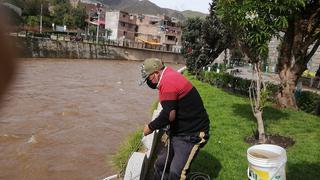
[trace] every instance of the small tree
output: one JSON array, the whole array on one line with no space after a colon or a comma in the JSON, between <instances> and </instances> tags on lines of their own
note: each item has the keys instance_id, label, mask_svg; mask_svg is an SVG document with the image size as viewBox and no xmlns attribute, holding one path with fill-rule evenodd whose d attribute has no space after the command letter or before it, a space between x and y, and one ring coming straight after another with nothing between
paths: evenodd
<instances>
[{"instance_id":1,"label":"small tree","mask_svg":"<svg viewBox=\"0 0 320 180\"><path fill-rule=\"evenodd\" d=\"M108 28L106 29L105 30L106 37L109 41L109 39L112 34L112 30Z\"/></svg>"},{"instance_id":2,"label":"small tree","mask_svg":"<svg viewBox=\"0 0 320 180\"><path fill-rule=\"evenodd\" d=\"M231 9L241 9L251 3L254 4L260 3L255 9L259 16L258 18L261 25L273 23L272 28L265 32L272 36L277 36L281 41L279 49L278 66L280 81L280 91L277 96L278 104L282 107L297 108L294 96L294 90L298 80L307 68L307 64L315 53L320 45L320 0L289 0L285 1L273 0L266 1L242 0L237 1L235 0L231 0L227 1L219 0L219 4L224 5L233 4L233 7L229 7L232 13L238 15L241 13Z\"/></svg>"},{"instance_id":3,"label":"small tree","mask_svg":"<svg viewBox=\"0 0 320 180\"><path fill-rule=\"evenodd\" d=\"M253 68L253 74L254 78L249 89L249 93L251 102L252 109L255 119L256 117L259 136L259 143L265 143L266 139L263 120L262 116L264 104L264 96L266 89L262 79L261 68L262 62L266 60L268 53L268 45L273 35L275 35L277 29L286 28L287 25L284 16L272 16L271 11L278 8L283 8L280 3L268 1L268 4L264 1L249 0L229 1L219 0L218 3L219 14L225 19L225 22L230 22L229 26L234 28L237 33L235 34L240 43L242 49L249 58Z\"/></svg>"}]
</instances>

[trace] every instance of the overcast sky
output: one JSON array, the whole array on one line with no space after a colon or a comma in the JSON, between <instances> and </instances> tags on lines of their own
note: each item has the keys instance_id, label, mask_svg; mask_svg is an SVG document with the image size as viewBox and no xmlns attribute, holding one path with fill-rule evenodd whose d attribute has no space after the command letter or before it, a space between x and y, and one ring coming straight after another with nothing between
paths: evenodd
<instances>
[{"instance_id":1,"label":"overcast sky","mask_svg":"<svg viewBox=\"0 0 320 180\"><path fill-rule=\"evenodd\" d=\"M161 7L173 9L180 11L189 10L197 11L202 12L207 14L209 13L208 8L209 10L209 3L213 1L211 0L148 0L156 4Z\"/></svg>"}]
</instances>

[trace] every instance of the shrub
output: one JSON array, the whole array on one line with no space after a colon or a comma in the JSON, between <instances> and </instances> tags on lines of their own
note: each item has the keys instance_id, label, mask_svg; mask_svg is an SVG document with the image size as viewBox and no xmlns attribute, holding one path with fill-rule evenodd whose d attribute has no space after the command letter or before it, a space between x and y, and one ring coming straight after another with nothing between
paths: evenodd
<instances>
[{"instance_id":1,"label":"shrub","mask_svg":"<svg viewBox=\"0 0 320 180\"><path fill-rule=\"evenodd\" d=\"M251 80L245 79L239 78L241 77L236 77L226 73L221 73L202 71L197 77L199 81L205 82L217 87L226 89L230 90L235 93L243 95L248 96L248 90L251 84ZM298 108L308 113L311 113L316 115L320 115L320 95L311 92L303 91L297 99L297 104ZM267 101L275 102L275 95L279 90L280 86L270 82L266 82L266 91L262 91L263 104Z\"/></svg>"},{"instance_id":2,"label":"shrub","mask_svg":"<svg viewBox=\"0 0 320 180\"><path fill-rule=\"evenodd\" d=\"M299 108L300 109L308 113L310 113L318 115L320 114L319 110L320 106L320 95L317 94L312 92L306 91L302 91L300 95L300 96L297 97L297 105Z\"/></svg>"},{"instance_id":3,"label":"shrub","mask_svg":"<svg viewBox=\"0 0 320 180\"><path fill-rule=\"evenodd\" d=\"M121 145L116 155L114 155L112 159L113 163L119 171L121 175L122 174L125 172L125 171L127 163L129 159L133 152L139 151L142 147L141 141L143 129L139 129L137 130L129 135Z\"/></svg>"},{"instance_id":4,"label":"shrub","mask_svg":"<svg viewBox=\"0 0 320 180\"><path fill-rule=\"evenodd\" d=\"M249 96L248 92L251 82L251 80L247 79L241 79L243 78L233 76L227 73L204 72L203 72L202 72L196 77L201 81L206 82L214 86L227 89L239 94ZM273 98L275 94L279 90L279 86L273 84L269 82L266 82L266 88L265 97L269 100L273 101Z\"/></svg>"}]
</instances>

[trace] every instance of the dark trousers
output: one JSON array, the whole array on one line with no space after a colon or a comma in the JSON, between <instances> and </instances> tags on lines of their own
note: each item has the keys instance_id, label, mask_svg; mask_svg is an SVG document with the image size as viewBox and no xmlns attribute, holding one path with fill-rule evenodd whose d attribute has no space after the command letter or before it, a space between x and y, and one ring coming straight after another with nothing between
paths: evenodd
<instances>
[{"instance_id":1,"label":"dark trousers","mask_svg":"<svg viewBox=\"0 0 320 180\"><path fill-rule=\"evenodd\" d=\"M201 147L206 143L205 134L201 134L197 137L183 136L172 136L170 139L170 148L169 155L167 163L166 172L167 174L164 179L174 180L185 179L189 171L190 166L192 161L196 156L201 145ZM157 159L154 166L155 171L154 174L154 180L160 180L162 175L166 160L167 155L168 147L164 147L158 155Z\"/></svg>"}]
</instances>

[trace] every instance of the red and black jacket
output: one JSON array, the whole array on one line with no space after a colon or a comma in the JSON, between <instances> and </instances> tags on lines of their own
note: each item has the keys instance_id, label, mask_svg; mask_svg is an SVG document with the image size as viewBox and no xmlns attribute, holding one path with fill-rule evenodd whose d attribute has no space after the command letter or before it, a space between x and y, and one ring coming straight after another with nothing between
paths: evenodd
<instances>
[{"instance_id":1,"label":"red and black jacket","mask_svg":"<svg viewBox=\"0 0 320 180\"><path fill-rule=\"evenodd\" d=\"M201 98L198 92L194 86L183 76L179 73L172 69L167 66L163 71L158 85L159 97L160 102L163 108L158 117L153 120L149 125L149 128L152 130L163 128L169 124L170 124L170 132L174 135L187 135L196 133L202 131L209 131L209 121L207 113L205 109ZM171 110L176 110L176 117L174 121L170 122L169 119L169 114Z\"/></svg>"}]
</instances>

